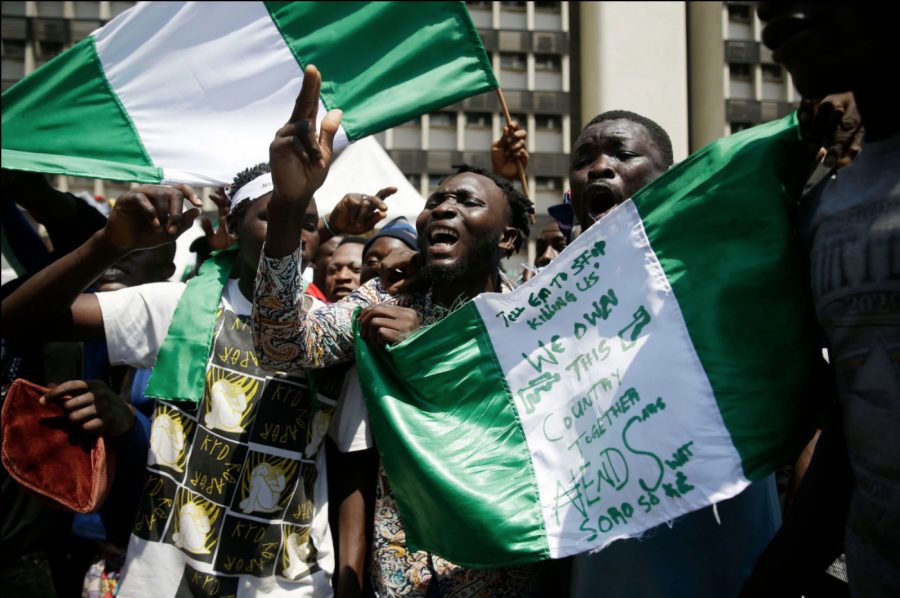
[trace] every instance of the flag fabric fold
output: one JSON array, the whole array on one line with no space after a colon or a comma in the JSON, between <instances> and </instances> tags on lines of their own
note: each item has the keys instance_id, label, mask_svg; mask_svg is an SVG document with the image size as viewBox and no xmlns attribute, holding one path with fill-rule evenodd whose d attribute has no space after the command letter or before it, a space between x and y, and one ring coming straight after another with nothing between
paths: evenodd
<instances>
[{"instance_id":1,"label":"flag fabric fold","mask_svg":"<svg viewBox=\"0 0 900 598\"><path fill-rule=\"evenodd\" d=\"M463 2L145 2L128 10L2 93L2 164L4 168L147 183L228 184L239 170L268 159L268 144L291 112L307 65L315 64L323 75L319 120L329 108L344 110L342 127L334 141L338 147L478 93L499 87L477 32Z\"/></svg>"},{"instance_id":2,"label":"flag fabric fold","mask_svg":"<svg viewBox=\"0 0 900 598\"><path fill-rule=\"evenodd\" d=\"M473 567L508 566L595 550L736 494L795 455L809 430L808 380L817 350L807 284L788 213L803 185L807 160L794 115L717 141L689 157L591 227L536 277L509 294L482 294L453 314L385 351L357 339L357 364L378 446L412 546L432 551L454 562Z\"/></svg>"}]
</instances>

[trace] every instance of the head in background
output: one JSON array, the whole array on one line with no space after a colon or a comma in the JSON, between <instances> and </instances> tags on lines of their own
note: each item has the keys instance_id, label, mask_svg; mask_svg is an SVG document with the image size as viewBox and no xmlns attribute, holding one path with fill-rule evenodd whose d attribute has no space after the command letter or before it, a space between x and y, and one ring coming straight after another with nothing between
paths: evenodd
<instances>
[{"instance_id":1,"label":"head in background","mask_svg":"<svg viewBox=\"0 0 900 598\"><path fill-rule=\"evenodd\" d=\"M668 169L673 163L672 145L668 135L656 122L632 112L616 110L602 113L588 123L575 142L571 155L569 178L573 212L578 223L584 231L611 209L625 201Z\"/></svg>"}]
</instances>

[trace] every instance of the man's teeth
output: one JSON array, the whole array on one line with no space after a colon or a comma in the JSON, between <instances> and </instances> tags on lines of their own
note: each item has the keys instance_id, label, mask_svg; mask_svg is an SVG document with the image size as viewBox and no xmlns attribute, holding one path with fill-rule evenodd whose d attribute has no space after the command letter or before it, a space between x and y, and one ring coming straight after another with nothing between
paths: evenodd
<instances>
[{"instance_id":1,"label":"man's teeth","mask_svg":"<svg viewBox=\"0 0 900 598\"><path fill-rule=\"evenodd\" d=\"M456 232L450 229L440 227L433 229L430 233L430 241L433 243L452 243L458 240L458 236Z\"/></svg>"}]
</instances>

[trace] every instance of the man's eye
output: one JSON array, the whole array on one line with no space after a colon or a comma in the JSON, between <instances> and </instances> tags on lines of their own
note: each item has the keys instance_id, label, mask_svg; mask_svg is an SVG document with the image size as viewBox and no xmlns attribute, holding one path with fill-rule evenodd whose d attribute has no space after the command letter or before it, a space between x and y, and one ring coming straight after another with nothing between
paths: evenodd
<instances>
[{"instance_id":1,"label":"man's eye","mask_svg":"<svg viewBox=\"0 0 900 598\"><path fill-rule=\"evenodd\" d=\"M621 151L616 154L616 157L620 160L629 160L640 156L637 153L628 151Z\"/></svg>"},{"instance_id":2,"label":"man's eye","mask_svg":"<svg viewBox=\"0 0 900 598\"><path fill-rule=\"evenodd\" d=\"M305 221L303 225L303 229L310 232L316 232L317 230L317 222L315 221Z\"/></svg>"},{"instance_id":3,"label":"man's eye","mask_svg":"<svg viewBox=\"0 0 900 598\"><path fill-rule=\"evenodd\" d=\"M378 268L380 263L380 260L374 259L368 259L366 262L366 266L370 268Z\"/></svg>"}]
</instances>

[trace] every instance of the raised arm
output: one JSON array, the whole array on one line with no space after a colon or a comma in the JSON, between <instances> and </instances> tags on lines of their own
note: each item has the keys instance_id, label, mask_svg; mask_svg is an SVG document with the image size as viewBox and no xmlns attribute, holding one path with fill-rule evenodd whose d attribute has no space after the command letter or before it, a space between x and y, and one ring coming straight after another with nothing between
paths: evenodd
<instances>
[{"instance_id":1,"label":"raised arm","mask_svg":"<svg viewBox=\"0 0 900 598\"><path fill-rule=\"evenodd\" d=\"M179 185L175 187L144 186L125 193L116 202L106 226L90 237L87 242L34 275L2 302L3 337L13 339L50 340L104 340L102 316L96 297L82 292L111 265L133 250L153 247L173 241L192 224L199 211L200 201L188 186ZM182 213L183 201L186 197L196 207Z\"/></svg>"}]
</instances>

